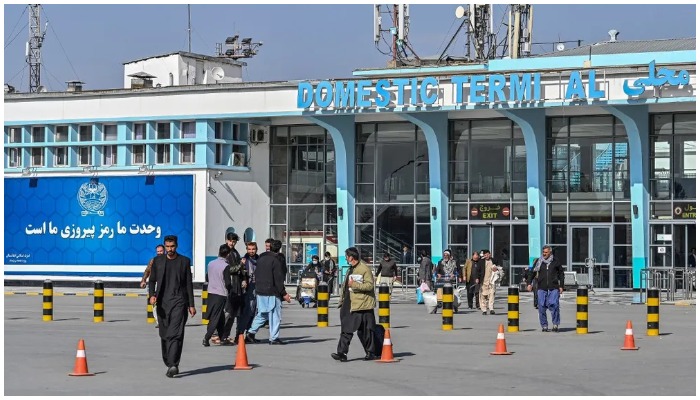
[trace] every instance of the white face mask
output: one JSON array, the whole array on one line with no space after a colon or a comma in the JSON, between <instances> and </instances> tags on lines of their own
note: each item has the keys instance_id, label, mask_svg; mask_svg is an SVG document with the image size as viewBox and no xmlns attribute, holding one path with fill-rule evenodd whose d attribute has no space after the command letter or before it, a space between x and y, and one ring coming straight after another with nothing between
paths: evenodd
<instances>
[{"instance_id":1,"label":"white face mask","mask_svg":"<svg viewBox=\"0 0 700 400\"><path fill-rule=\"evenodd\" d=\"M314 260L313 263L314 264L318 264L318 261Z\"/></svg>"},{"instance_id":2,"label":"white face mask","mask_svg":"<svg viewBox=\"0 0 700 400\"><path fill-rule=\"evenodd\" d=\"M330 260L330 257L325 257L325 260Z\"/></svg>"}]
</instances>

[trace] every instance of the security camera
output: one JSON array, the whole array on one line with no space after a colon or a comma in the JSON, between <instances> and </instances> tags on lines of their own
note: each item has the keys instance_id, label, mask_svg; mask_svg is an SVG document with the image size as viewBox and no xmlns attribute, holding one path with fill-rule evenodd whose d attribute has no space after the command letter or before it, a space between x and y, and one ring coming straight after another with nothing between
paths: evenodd
<instances>
[{"instance_id":1,"label":"security camera","mask_svg":"<svg viewBox=\"0 0 700 400\"><path fill-rule=\"evenodd\" d=\"M216 194L216 190L210 186L209 185L207 189L208 191L208 192L212 194Z\"/></svg>"},{"instance_id":2,"label":"security camera","mask_svg":"<svg viewBox=\"0 0 700 400\"><path fill-rule=\"evenodd\" d=\"M223 172L221 171L217 171L214 176L215 179L217 179L223 175Z\"/></svg>"}]
</instances>

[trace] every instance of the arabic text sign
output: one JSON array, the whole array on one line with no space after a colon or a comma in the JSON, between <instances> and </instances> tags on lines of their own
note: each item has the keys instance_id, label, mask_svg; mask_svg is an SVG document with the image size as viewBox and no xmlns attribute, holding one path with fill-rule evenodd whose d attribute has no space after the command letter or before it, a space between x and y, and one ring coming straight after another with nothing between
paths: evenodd
<instances>
[{"instance_id":1,"label":"arabic text sign","mask_svg":"<svg viewBox=\"0 0 700 400\"><path fill-rule=\"evenodd\" d=\"M673 213L673 219L696 219L696 204L693 202L674 202Z\"/></svg>"},{"instance_id":2,"label":"arabic text sign","mask_svg":"<svg viewBox=\"0 0 700 400\"><path fill-rule=\"evenodd\" d=\"M471 219L476 220L510 220L510 205L506 203L507 204L471 204L470 211Z\"/></svg>"},{"instance_id":3,"label":"arabic text sign","mask_svg":"<svg viewBox=\"0 0 700 400\"><path fill-rule=\"evenodd\" d=\"M89 177L25 178L5 178L5 264L64 265L144 265L155 253L155 245L162 243L164 236L172 234L178 236L178 252L191 256L193 243L193 176L159 176L153 177L131 176L127 177L101 177L95 180Z\"/></svg>"}]
</instances>

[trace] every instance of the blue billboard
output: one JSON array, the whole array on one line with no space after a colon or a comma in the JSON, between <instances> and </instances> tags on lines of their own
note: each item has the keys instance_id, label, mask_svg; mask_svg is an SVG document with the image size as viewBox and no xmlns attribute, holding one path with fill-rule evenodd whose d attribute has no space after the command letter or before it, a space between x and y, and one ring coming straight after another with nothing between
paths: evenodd
<instances>
[{"instance_id":1,"label":"blue billboard","mask_svg":"<svg viewBox=\"0 0 700 400\"><path fill-rule=\"evenodd\" d=\"M193 176L151 176L141 176L4 178L4 253L5 274L24 275L22 266L70 266L68 275L80 275L80 271L89 271L89 268L73 268L77 266L144 266L155 254L155 246L161 243L166 235L176 235L178 239L178 252L191 258L193 249ZM121 268L115 268L114 276L136 276L140 273L116 273ZM36 268L25 268L36 272Z\"/></svg>"}]
</instances>

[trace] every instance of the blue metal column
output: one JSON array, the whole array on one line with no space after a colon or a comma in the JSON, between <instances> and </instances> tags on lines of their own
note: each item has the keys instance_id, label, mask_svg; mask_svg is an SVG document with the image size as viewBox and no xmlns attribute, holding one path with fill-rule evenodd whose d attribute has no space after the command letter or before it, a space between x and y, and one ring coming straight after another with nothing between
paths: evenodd
<instances>
[{"instance_id":1,"label":"blue metal column","mask_svg":"<svg viewBox=\"0 0 700 400\"><path fill-rule=\"evenodd\" d=\"M354 115L339 115L337 116L323 116L305 117L310 121L326 129L332 137L335 149L336 167L336 186L338 214L337 224L338 236L338 264L340 273L338 279L342 284L348 265L345 255L345 249L354 246L354 235L355 223L354 219L355 203L355 147L356 139Z\"/></svg>"},{"instance_id":2,"label":"blue metal column","mask_svg":"<svg viewBox=\"0 0 700 400\"><path fill-rule=\"evenodd\" d=\"M545 241L546 205L546 116L544 107L539 109L499 110L499 112L518 124L522 131L526 147L527 175L528 219L528 245L530 266L540 255L542 246ZM566 259L566 255L557 255L561 259Z\"/></svg>"},{"instance_id":3,"label":"blue metal column","mask_svg":"<svg viewBox=\"0 0 700 400\"><path fill-rule=\"evenodd\" d=\"M431 215L431 261L436 264L442 257L442 253L448 244L448 160L449 156L448 151L449 128L447 112L398 114L403 118L416 125L422 130L426 138L429 156L430 195Z\"/></svg>"},{"instance_id":4,"label":"blue metal column","mask_svg":"<svg viewBox=\"0 0 700 400\"><path fill-rule=\"evenodd\" d=\"M649 191L648 187L650 166L649 121L648 105L633 105L631 106L605 106L604 109L612 114L623 122L628 136L630 171L630 196L632 212L632 253L633 285L634 289L644 288L640 278L640 271L648 266L649 254Z\"/></svg>"}]
</instances>

